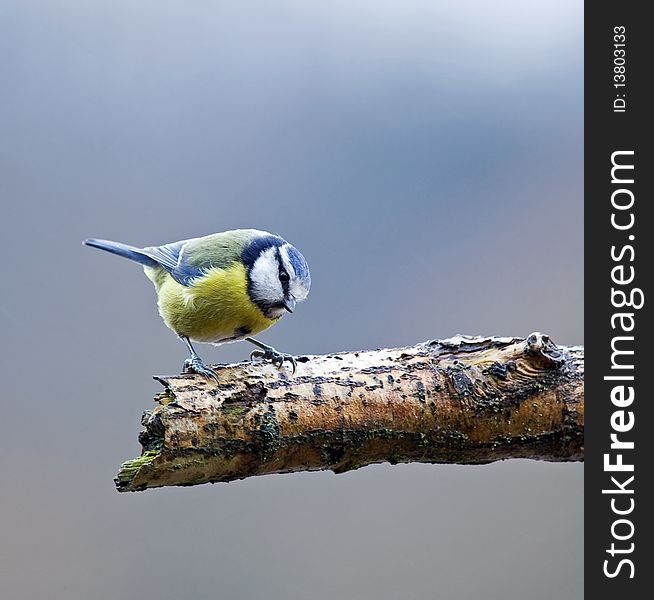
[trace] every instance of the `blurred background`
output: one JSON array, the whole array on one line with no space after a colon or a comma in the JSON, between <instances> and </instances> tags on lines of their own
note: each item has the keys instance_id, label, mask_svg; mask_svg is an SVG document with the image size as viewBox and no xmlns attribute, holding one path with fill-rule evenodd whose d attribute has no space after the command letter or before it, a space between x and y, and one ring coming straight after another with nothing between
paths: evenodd
<instances>
[{"instance_id":1,"label":"blurred background","mask_svg":"<svg viewBox=\"0 0 654 600\"><path fill-rule=\"evenodd\" d=\"M378 465L337 476L329 472L266 477L219 485L118 495L112 480L121 462L138 454L139 418L160 388L150 375L178 373L187 352L156 314L153 288L138 266L80 245L85 236L104 237L138 245L152 245L237 227L256 227L281 234L304 252L312 269L313 289L307 302L260 338L284 351L300 354L403 345L458 333L524 336L539 329L561 344L583 344L582 303L582 16L582 1L556 0L479 2L410 0L254 1L3 1L0 6L0 234L5 245L0 276L0 371L0 594L5 600L153 598L306 599L574 599L582 597L582 465L513 461L485 466ZM217 348L198 346L211 363L244 359L252 349L245 343Z\"/></svg>"}]
</instances>

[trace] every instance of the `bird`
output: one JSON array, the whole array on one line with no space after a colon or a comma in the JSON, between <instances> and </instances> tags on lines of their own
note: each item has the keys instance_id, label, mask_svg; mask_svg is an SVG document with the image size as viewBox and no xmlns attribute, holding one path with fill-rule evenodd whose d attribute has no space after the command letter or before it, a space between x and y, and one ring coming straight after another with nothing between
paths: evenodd
<instances>
[{"instance_id":1,"label":"bird","mask_svg":"<svg viewBox=\"0 0 654 600\"><path fill-rule=\"evenodd\" d=\"M248 341L258 347L250 354L250 360L257 358L270 361L279 368L286 361L291 363L294 374L297 364L295 358L251 337L275 324L286 312L293 313L297 303L306 300L311 286L310 270L304 256L292 245L278 235L255 229L237 229L161 245L141 248L103 239L85 239L82 244L109 252L141 264L146 275L155 286L159 313L165 323L186 345L190 355L184 362L183 372L197 374L218 381L215 371L204 363L191 342L203 342L217 345L242 340Z\"/></svg>"}]
</instances>

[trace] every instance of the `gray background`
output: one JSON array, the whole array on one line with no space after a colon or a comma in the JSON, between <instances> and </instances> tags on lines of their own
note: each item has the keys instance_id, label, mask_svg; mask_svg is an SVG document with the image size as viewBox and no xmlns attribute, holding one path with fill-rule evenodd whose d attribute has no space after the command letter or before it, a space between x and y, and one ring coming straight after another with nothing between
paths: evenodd
<instances>
[{"instance_id":1,"label":"gray background","mask_svg":"<svg viewBox=\"0 0 654 600\"><path fill-rule=\"evenodd\" d=\"M305 252L315 281L308 302L260 338L288 352L309 353L399 345L458 333L522 335L541 329L560 344L582 344L582 3L578 1L431 2L423 1L226 2L184 1L45 2L4 0L0 5L0 179L2 259L0 310L2 388L0 412L0 586L3 600L139 598L394 599L398 598L575 599L582 597L582 466L513 461L481 467L381 465L337 476L329 472L257 478L231 484L118 495L111 480L120 462L138 454L139 417L159 388L150 374L178 372L186 351L155 314L153 288L136 265L80 246L81 239L95 235L145 246L237 227L256 227L280 233ZM200 347L211 361L242 360L251 348L238 344L222 348Z\"/></svg>"}]
</instances>

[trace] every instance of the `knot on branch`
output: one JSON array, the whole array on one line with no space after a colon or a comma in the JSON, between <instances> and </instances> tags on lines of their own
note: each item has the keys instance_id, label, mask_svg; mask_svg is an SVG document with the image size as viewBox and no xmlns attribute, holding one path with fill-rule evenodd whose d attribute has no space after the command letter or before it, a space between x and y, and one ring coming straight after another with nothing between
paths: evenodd
<instances>
[{"instance_id":1,"label":"knot on branch","mask_svg":"<svg viewBox=\"0 0 654 600\"><path fill-rule=\"evenodd\" d=\"M549 336L538 332L534 332L527 337L526 342L526 353L532 355L538 355L551 362L556 365L561 365L565 364L566 358L564 350L553 343Z\"/></svg>"}]
</instances>

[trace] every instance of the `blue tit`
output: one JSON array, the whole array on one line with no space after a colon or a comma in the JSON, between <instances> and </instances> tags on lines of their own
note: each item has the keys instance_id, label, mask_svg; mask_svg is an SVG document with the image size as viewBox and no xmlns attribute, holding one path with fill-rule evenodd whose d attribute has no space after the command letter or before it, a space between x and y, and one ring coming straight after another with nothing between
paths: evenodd
<instances>
[{"instance_id":1,"label":"blue tit","mask_svg":"<svg viewBox=\"0 0 654 600\"><path fill-rule=\"evenodd\" d=\"M311 282L309 269L306 260L298 250L279 236L253 229L228 231L154 247L138 248L116 242L88 238L84 244L127 258L143 265L146 276L152 281L156 289L159 312L166 325L184 341L191 355L184 363L184 370L216 379L214 371L205 365L194 349L191 341L219 344L245 339L258 347L250 356L270 360L279 367L288 360L295 371L296 363L294 358L258 341L250 336L266 329L275 323L287 312L293 312L297 303L307 298Z\"/></svg>"}]
</instances>

